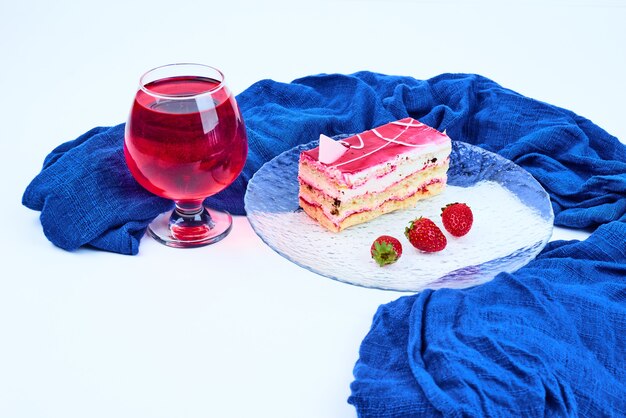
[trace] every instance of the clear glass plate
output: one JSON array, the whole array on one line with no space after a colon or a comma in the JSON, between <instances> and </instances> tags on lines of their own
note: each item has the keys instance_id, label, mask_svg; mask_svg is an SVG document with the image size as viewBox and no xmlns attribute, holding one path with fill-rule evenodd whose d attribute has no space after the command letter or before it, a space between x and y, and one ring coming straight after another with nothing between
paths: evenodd
<instances>
[{"instance_id":1,"label":"clear glass plate","mask_svg":"<svg viewBox=\"0 0 626 418\"><path fill-rule=\"evenodd\" d=\"M318 146L317 140L286 151L264 165L249 182L245 198L245 208L252 227L262 240L280 255L305 268L326 277L350 284L380 289L415 292L427 288L464 288L489 281L500 272L512 272L527 264L542 250L551 237L554 217L548 194L529 173L505 158L470 144L453 141L447 188L439 195L419 202L415 208L394 212L337 233L330 232L311 219L299 208L297 172L300 151ZM455 202L466 202L474 212L474 224L471 231L464 237L456 238L444 231L448 240L447 248L437 253L423 253L414 248L404 236L404 229L408 222L420 216L429 217L442 228L440 214L442 206ZM393 235L403 244L403 255L396 263L380 268L370 257L370 245L379 235Z\"/></svg>"}]
</instances>

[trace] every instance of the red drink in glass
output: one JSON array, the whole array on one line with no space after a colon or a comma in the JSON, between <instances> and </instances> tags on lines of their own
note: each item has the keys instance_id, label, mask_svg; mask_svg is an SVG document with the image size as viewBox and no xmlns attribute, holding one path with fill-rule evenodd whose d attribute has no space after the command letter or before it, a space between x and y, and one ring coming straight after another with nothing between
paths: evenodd
<instances>
[{"instance_id":1,"label":"red drink in glass","mask_svg":"<svg viewBox=\"0 0 626 418\"><path fill-rule=\"evenodd\" d=\"M176 100L147 95L142 89L137 92L128 124L124 151L129 169L133 175L142 186L156 195L177 201L201 200L220 191L233 182L244 166L247 153L247 143L245 129L232 96L226 88L219 88L215 94L180 100L181 95L193 96L213 90L220 84L215 80L198 77L174 77L148 83L145 88L162 96L176 95Z\"/></svg>"}]
</instances>

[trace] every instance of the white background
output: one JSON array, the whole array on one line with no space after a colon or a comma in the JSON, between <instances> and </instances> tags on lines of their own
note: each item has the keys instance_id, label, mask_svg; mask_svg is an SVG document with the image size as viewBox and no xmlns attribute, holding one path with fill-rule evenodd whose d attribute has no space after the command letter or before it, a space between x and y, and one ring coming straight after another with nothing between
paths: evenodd
<instances>
[{"instance_id":1,"label":"white background","mask_svg":"<svg viewBox=\"0 0 626 418\"><path fill-rule=\"evenodd\" d=\"M36 213L21 206L21 195L51 149L93 127L125 122L139 74L154 66L175 62L201 62L222 68L235 94L264 77L286 82L310 74L367 70L427 79L444 72L477 72L525 95L573 110L625 141L626 51L626 2L617 0L527 1L323 1L312 3L268 1L116 1L82 2L0 0L0 127L3 237L0 243L0 417L354 417L356 412L346 401L359 346L378 306L402 294L359 288L335 282L301 269L273 252L254 234L245 218L236 218L232 235L216 245L194 250L172 250L144 237L138 256L132 257L83 249L71 253L56 248L45 239ZM557 229L553 238L585 237L582 233Z\"/></svg>"}]
</instances>

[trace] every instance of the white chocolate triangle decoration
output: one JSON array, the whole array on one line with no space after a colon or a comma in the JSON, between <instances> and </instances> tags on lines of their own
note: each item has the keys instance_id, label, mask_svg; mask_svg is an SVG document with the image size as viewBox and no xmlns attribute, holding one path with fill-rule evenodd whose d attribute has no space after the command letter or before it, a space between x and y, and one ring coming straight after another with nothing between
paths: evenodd
<instances>
[{"instance_id":1,"label":"white chocolate triangle decoration","mask_svg":"<svg viewBox=\"0 0 626 418\"><path fill-rule=\"evenodd\" d=\"M319 155L318 159L321 163L326 164L331 164L342 156L348 149L348 148L340 142L334 140L326 135L320 134L319 143Z\"/></svg>"}]
</instances>

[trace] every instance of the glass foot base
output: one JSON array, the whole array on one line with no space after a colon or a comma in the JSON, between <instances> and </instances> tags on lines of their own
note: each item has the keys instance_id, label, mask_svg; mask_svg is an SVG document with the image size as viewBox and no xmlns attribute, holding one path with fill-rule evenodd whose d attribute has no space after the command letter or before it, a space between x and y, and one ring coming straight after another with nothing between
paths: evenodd
<instances>
[{"instance_id":1,"label":"glass foot base","mask_svg":"<svg viewBox=\"0 0 626 418\"><path fill-rule=\"evenodd\" d=\"M167 212L160 215L148 226L147 233L159 242L167 246L178 248L191 248L205 246L219 241L227 236L231 230L232 226L232 217L229 213L207 208L205 207L200 219L196 222L188 226L176 221L180 220L180 215L176 211L172 212Z\"/></svg>"}]
</instances>

